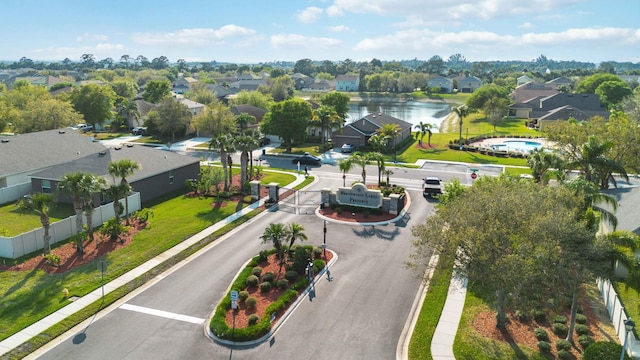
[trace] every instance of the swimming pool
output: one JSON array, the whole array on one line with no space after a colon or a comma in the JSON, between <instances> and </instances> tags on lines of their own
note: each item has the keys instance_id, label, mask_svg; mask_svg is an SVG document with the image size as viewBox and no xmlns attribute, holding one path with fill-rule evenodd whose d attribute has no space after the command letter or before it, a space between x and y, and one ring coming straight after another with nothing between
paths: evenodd
<instances>
[{"instance_id":1,"label":"swimming pool","mask_svg":"<svg viewBox=\"0 0 640 360\"><path fill-rule=\"evenodd\" d=\"M494 150L513 151L530 153L534 150L541 148L543 145L542 143L534 141L512 140L507 140L503 142L504 143L491 145L491 148Z\"/></svg>"}]
</instances>

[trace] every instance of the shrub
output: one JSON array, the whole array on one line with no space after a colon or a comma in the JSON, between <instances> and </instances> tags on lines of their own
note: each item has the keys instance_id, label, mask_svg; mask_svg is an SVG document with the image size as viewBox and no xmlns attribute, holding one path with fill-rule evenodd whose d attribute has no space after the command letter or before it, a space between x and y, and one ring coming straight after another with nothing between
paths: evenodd
<instances>
[{"instance_id":1,"label":"shrub","mask_svg":"<svg viewBox=\"0 0 640 360\"><path fill-rule=\"evenodd\" d=\"M267 250L262 250L261 252L260 250L258 257L259 255L259 261L266 261L268 259L269 251Z\"/></svg>"},{"instance_id":2,"label":"shrub","mask_svg":"<svg viewBox=\"0 0 640 360\"><path fill-rule=\"evenodd\" d=\"M546 353L550 353L551 351L551 345L549 342L545 341L540 341L537 343L538 349L539 347L540 352Z\"/></svg>"},{"instance_id":3,"label":"shrub","mask_svg":"<svg viewBox=\"0 0 640 360\"><path fill-rule=\"evenodd\" d=\"M578 342L582 348L583 349L585 349L590 345L596 341L591 337L587 335L582 335L578 337Z\"/></svg>"},{"instance_id":4,"label":"shrub","mask_svg":"<svg viewBox=\"0 0 640 360\"><path fill-rule=\"evenodd\" d=\"M54 266L59 266L61 262L61 258L57 255L50 253L48 254L43 256L43 257L47 262L47 264Z\"/></svg>"},{"instance_id":5,"label":"shrub","mask_svg":"<svg viewBox=\"0 0 640 360\"><path fill-rule=\"evenodd\" d=\"M285 279L289 281L293 281L300 275L294 270L288 270L285 274Z\"/></svg>"},{"instance_id":6,"label":"shrub","mask_svg":"<svg viewBox=\"0 0 640 360\"><path fill-rule=\"evenodd\" d=\"M564 360L568 360L573 358L573 356L570 351L566 350L559 350L557 353L558 360L559 359Z\"/></svg>"},{"instance_id":7,"label":"shrub","mask_svg":"<svg viewBox=\"0 0 640 360\"><path fill-rule=\"evenodd\" d=\"M264 282L273 283L275 279L275 275L272 272L268 272L264 274L263 277L262 281Z\"/></svg>"},{"instance_id":8,"label":"shrub","mask_svg":"<svg viewBox=\"0 0 640 360\"><path fill-rule=\"evenodd\" d=\"M588 346L583 353L583 360L591 360L614 359L618 359L622 351L622 346L616 343L612 342L595 342ZM630 357L625 353L625 359L630 359Z\"/></svg>"},{"instance_id":9,"label":"shrub","mask_svg":"<svg viewBox=\"0 0 640 360\"><path fill-rule=\"evenodd\" d=\"M566 325L561 323L554 323L553 326L553 332L560 337L565 337L568 333L568 329Z\"/></svg>"},{"instance_id":10,"label":"shrub","mask_svg":"<svg viewBox=\"0 0 640 360\"><path fill-rule=\"evenodd\" d=\"M267 292L269 292L271 290L272 286L270 282L262 282L260 285L260 291L264 293Z\"/></svg>"},{"instance_id":11,"label":"shrub","mask_svg":"<svg viewBox=\"0 0 640 360\"><path fill-rule=\"evenodd\" d=\"M251 272L252 274L253 275L259 278L262 274L262 268L258 266L257 266L253 268Z\"/></svg>"},{"instance_id":12,"label":"shrub","mask_svg":"<svg viewBox=\"0 0 640 360\"><path fill-rule=\"evenodd\" d=\"M239 292L239 298L241 302L245 302L247 299L249 294L248 291L244 290Z\"/></svg>"},{"instance_id":13,"label":"shrub","mask_svg":"<svg viewBox=\"0 0 640 360\"><path fill-rule=\"evenodd\" d=\"M549 339L546 329L542 328L539 327L534 330L534 334L537 340L544 341L548 341Z\"/></svg>"},{"instance_id":14,"label":"shrub","mask_svg":"<svg viewBox=\"0 0 640 360\"><path fill-rule=\"evenodd\" d=\"M254 297L250 297L245 300L245 304L247 307L247 308L251 309L255 308L255 307L257 303L257 299Z\"/></svg>"},{"instance_id":15,"label":"shrub","mask_svg":"<svg viewBox=\"0 0 640 360\"><path fill-rule=\"evenodd\" d=\"M323 251L323 249L318 247L316 247L313 249L313 253L314 259L316 259L321 258Z\"/></svg>"},{"instance_id":16,"label":"shrub","mask_svg":"<svg viewBox=\"0 0 640 360\"><path fill-rule=\"evenodd\" d=\"M287 288L289 281L286 279L281 279L276 282L276 287L283 290Z\"/></svg>"},{"instance_id":17,"label":"shrub","mask_svg":"<svg viewBox=\"0 0 640 360\"><path fill-rule=\"evenodd\" d=\"M575 330L578 335L588 335L590 332L590 330L588 326L583 324L576 324L575 326Z\"/></svg>"},{"instance_id":18,"label":"shrub","mask_svg":"<svg viewBox=\"0 0 640 360\"><path fill-rule=\"evenodd\" d=\"M252 287L257 286L259 282L259 278L258 277L254 275L251 275L247 277L246 282L246 286L248 287Z\"/></svg>"},{"instance_id":19,"label":"shrub","mask_svg":"<svg viewBox=\"0 0 640 360\"><path fill-rule=\"evenodd\" d=\"M543 311L539 310L532 310L531 313L531 315L536 322L542 322L546 319L546 315Z\"/></svg>"},{"instance_id":20,"label":"shrub","mask_svg":"<svg viewBox=\"0 0 640 360\"><path fill-rule=\"evenodd\" d=\"M587 317L585 315L581 314L577 314L575 319L576 323L581 324L586 324L587 320Z\"/></svg>"},{"instance_id":21,"label":"shrub","mask_svg":"<svg viewBox=\"0 0 640 360\"><path fill-rule=\"evenodd\" d=\"M557 349L558 351L563 350L571 350L572 346L571 342L568 341L564 339L559 339L555 341L556 350Z\"/></svg>"},{"instance_id":22,"label":"shrub","mask_svg":"<svg viewBox=\"0 0 640 360\"><path fill-rule=\"evenodd\" d=\"M251 314L248 318L248 323L250 326L253 325L257 324L258 320L259 320L259 316L256 314Z\"/></svg>"},{"instance_id":23,"label":"shrub","mask_svg":"<svg viewBox=\"0 0 640 360\"><path fill-rule=\"evenodd\" d=\"M527 313L520 310L516 310L515 312L515 316L518 321L523 322L527 322L530 320L530 316Z\"/></svg>"},{"instance_id":24,"label":"shrub","mask_svg":"<svg viewBox=\"0 0 640 360\"><path fill-rule=\"evenodd\" d=\"M567 324L567 318L563 315L554 315L552 318L552 322L554 323Z\"/></svg>"}]
</instances>

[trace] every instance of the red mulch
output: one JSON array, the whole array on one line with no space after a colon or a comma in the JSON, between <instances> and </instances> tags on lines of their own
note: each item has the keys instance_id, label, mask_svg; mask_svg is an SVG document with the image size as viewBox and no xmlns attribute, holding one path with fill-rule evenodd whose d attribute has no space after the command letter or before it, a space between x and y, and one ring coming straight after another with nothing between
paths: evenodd
<instances>
[{"instance_id":1,"label":"red mulch","mask_svg":"<svg viewBox=\"0 0 640 360\"><path fill-rule=\"evenodd\" d=\"M257 301L255 309L247 309L243 301L238 301L238 308L235 312L235 317L232 308L227 311L225 319L228 326L233 328L235 319L235 328L242 328L248 326L248 319L251 314L256 314L261 318L263 317L266 309L270 304L278 299L284 291L279 289L275 288L266 293L262 293L258 286L246 289L249 293L249 297L255 297ZM276 281L284 278L286 271L285 267L280 265L276 255L272 254L264 261L258 264L262 269L262 274L269 272L274 273ZM327 263L332 259L332 253L327 251L325 256L320 257ZM283 315L291 304L276 314L275 323Z\"/></svg>"},{"instance_id":2,"label":"red mulch","mask_svg":"<svg viewBox=\"0 0 640 360\"><path fill-rule=\"evenodd\" d=\"M398 216L387 213L383 213L375 215L371 214L366 215L362 213L355 213L343 211L339 213L334 210L330 208L320 209L319 212L320 214L328 218L348 222L359 223L376 222L380 222L389 221Z\"/></svg>"}]
</instances>

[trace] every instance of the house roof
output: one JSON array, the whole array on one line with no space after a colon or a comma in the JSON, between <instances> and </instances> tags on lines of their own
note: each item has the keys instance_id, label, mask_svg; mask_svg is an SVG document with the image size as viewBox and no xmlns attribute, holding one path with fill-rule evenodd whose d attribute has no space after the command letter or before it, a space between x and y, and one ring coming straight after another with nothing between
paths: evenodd
<instances>
[{"instance_id":1,"label":"house roof","mask_svg":"<svg viewBox=\"0 0 640 360\"><path fill-rule=\"evenodd\" d=\"M142 99L137 99L135 100L137 107L137 109L139 113L141 118L145 118L151 110L156 108L158 105L152 103L144 100Z\"/></svg>"},{"instance_id":2,"label":"house roof","mask_svg":"<svg viewBox=\"0 0 640 360\"><path fill-rule=\"evenodd\" d=\"M386 124L395 124L399 125L402 131L412 128L412 124L400 119L394 117L390 115L382 113L372 113L358 120L348 124L344 127L350 127L356 130L360 133L364 135L371 135L377 132L377 128L382 128Z\"/></svg>"},{"instance_id":3,"label":"house roof","mask_svg":"<svg viewBox=\"0 0 640 360\"><path fill-rule=\"evenodd\" d=\"M574 82L571 79L563 76L550 80L546 82L546 84L557 85L567 84L571 84Z\"/></svg>"},{"instance_id":4,"label":"house roof","mask_svg":"<svg viewBox=\"0 0 640 360\"><path fill-rule=\"evenodd\" d=\"M242 113L246 113L254 117L258 123L261 122L264 116L267 112L267 110L248 104L243 104L230 107L231 111L235 116L239 116Z\"/></svg>"},{"instance_id":5,"label":"house roof","mask_svg":"<svg viewBox=\"0 0 640 360\"><path fill-rule=\"evenodd\" d=\"M358 75L339 75L334 79L337 81L343 81L352 82L360 80Z\"/></svg>"},{"instance_id":6,"label":"house roof","mask_svg":"<svg viewBox=\"0 0 640 360\"><path fill-rule=\"evenodd\" d=\"M206 106L205 105L189 99L187 99L183 97L178 97L177 100L180 103L184 105L189 109L191 110L192 109L203 108Z\"/></svg>"},{"instance_id":7,"label":"house roof","mask_svg":"<svg viewBox=\"0 0 640 360\"><path fill-rule=\"evenodd\" d=\"M30 174L34 178L53 180L58 180L68 173L78 171L89 172L105 178L109 184L113 183L113 178L108 172L108 164L112 161L118 161L124 159L129 159L140 164L140 169L136 170L127 180L131 183L195 163L200 162L197 158L155 148L139 145L128 144L124 146L111 148L105 148L102 152L87 155L83 157L40 171Z\"/></svg>"},{"instance_id":8,"label":"house roof","mask_svg":"<svg viewBox=\"0 0 640 360\"><path fill-rule=\"evenodd\" d=\"M515 103L527 101L536 97L547 97L558 93L559 91L555 88L550 85L532 82L528 82L516 87L510 96Z\"/></svg>"},{"instance_id":9,"label":"house roof","mask_svg":"<svg viewBox=\"0 0 640 360\"><path fill-rule=\"evenodd\" d=\"M107 149L102 144L95 142L73 130L68 128L30 133L11 136L0 136L0 176L6 176L38 170L47 167L70 162L91 154L96 154Z\"/></svg>"}]
</instances>

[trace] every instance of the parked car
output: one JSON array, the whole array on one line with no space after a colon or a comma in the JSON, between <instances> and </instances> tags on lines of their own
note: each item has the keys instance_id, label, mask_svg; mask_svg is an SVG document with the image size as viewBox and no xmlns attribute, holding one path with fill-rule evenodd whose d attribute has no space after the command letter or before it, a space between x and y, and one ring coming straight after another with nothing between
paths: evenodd
<instances>
[{"instance_id":1,"label":"parked car","mask_svg":"<svg viewBox=\"0 0 640 360\"><path fill-rule=\"evenodd\" d=\"M302 165L320 165L322 160L318 157L312 155L305 151L304 155L294 158L292 162L295 164L299 163Z\"/></svg>"},{"instance_id":2,"label":"parked car","mask_svg":"<svg viewBox=\"0 0 640 360\"><path fill-rule=\"evenodd\" d=\"M437 195L442 194L442 186L441 181L439 178L435 177L426 177L425 179L424 177L423 188L423 196L427 197L431 197Z\"/></svg>"},{"instance_id":3,"label":"parked car","mask_svg":"<svg viewBox=\"0 0 640 360\"><path fill-rule=\"evenodd\" d=\"M341 148L341 153L351 153L355 150L355 146L351 144L343 144Z\"/></svg>"},{"instance_id":4,"label":"parked car","mask_svg":"<svg viewBox=\"0 0 640 360\"><path fill-rule=\"evenodd\" d=\"M270 139L266 137L262 137L259 141L259 145L261 146L265 146L269 144L270 144L271 140Z\"/></svg>"},{"instance_id":5,"label":"parked car","mask_svg":"<svg viewBox=\"0 0 640 360\"><path fill-rule=\"evenodd\" d=\"M93 126L92 125L84 124L78 124L76 127L76 129L81 130L83 132L87 132L93 130Z\"/></svg>"},{"instance_id":6,"label":"parked car","mask_svg":"<svg viewBox=\"0 0 640 360\"><path fill-rule=\"evenodd\" d=\"M147 128L145 127L136 127L132 129L132 134L135 135L140 135L145 136L146 134Z\"/></svg>"}]
</instances>

